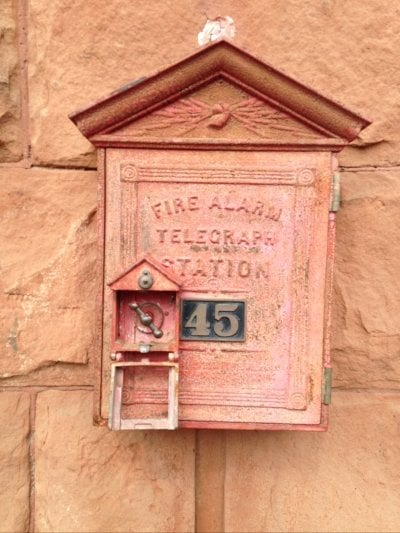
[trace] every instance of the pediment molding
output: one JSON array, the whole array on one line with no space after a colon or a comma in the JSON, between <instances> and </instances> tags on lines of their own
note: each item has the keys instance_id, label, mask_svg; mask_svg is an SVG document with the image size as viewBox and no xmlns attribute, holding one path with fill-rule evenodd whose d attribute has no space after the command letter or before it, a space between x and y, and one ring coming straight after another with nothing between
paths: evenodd
<instances>
[{"instance_id":1,"label":"pediment molding","mask_svg":"<svg viewBox=\"0 0 400 533\"><path fill-rule=\"evenodd\" d=\"M130 144L198 144L217 145L226 143L244 145L240 135L230 134L224 123L238 122L238 112L242 111L242 125L249 134L247 139L249 145L260 146L279 144L304 146L342 146L355 139L361 130L368 125L369 121L295 80L226 40L220 40L198 50L193 54L173 65L151 76L125 86L98 102L71 115L71 119L85 136L95 145L106 146ZM166 112L173 116L179 107L186 106L190 114L202 113L208 122L207 129L190 136L187 131L164 130L165 135L159 135L161 128L144 126L145 132L141 131L140 124L152 121L151 116L159 118L166 123ZM195 96L220 80L246 94L240 101L228 103L223 101L213 103ZM249 116L259 113L258 120L270 119L279 125L279 130L284 131L284 123L290 116L292 135L274 135L262 134L261 123L245 123ZM295 123L302 134L293 135ZM221 135L213 135L213 131L225 132Z\"/></svg>"}]
</instances>

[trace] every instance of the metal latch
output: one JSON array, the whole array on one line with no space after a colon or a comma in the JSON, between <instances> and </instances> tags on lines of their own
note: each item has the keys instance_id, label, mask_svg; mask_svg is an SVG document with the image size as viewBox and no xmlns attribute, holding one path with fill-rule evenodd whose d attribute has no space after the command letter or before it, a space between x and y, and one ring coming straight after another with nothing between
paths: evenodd
<instances>
[{"instance_id":1,"label":"metal latch","mask_svg":"<svg viewBox=\"0 0 400 533\"><path fill-rule=\"evenodd\" d=\"M331 202L330 211L332 212L336 212L339 210L340 206L340 176L339 172L335 172L332 177L332 185Z\"/></svg>"},{"instance_id":2,"label":"metal latch","mask_svg":"<svg viewBox=\"0 0 400 533\"><path fill-rule=\"evenodd\" d=\"M156 362L143 360L136 362L116 362L111 365L111 389L110 404L109 427L112 430L137 429L167 429L172 430L177 428L178 424L178 387L179 367L178 362L172 361L168 361ZM121 418L122 402L124 382L124 373L126 369L130 368L134 369L138 367L166 367L169 369L168 376L168 413L166 418Z\"/></svg>"},{"instance_id":3,"label":"metal latch","mask_svg":"<svg viewBox=\"0 0 400 533\"><path fill-rule=\"evenodd\" d=\"M322 399L323 404L328 405L332 404L331 403L331 399L332 379L332 368L330 367L325 367L324 370L323 396L323 401Z\"/></svg>"}]
</instances>

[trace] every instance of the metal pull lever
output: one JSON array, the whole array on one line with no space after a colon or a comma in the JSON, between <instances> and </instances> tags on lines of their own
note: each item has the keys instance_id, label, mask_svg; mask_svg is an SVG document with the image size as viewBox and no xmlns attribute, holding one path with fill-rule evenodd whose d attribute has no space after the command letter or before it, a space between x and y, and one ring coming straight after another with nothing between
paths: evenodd
<instances>
[{"instance_id":1,"label":"metal pull lever","mask_svg":"<svg viewBox=\"0 0 400 533\"><path fill-rule=\"evenodd\" d=\"M153 334L157 338L161 338L163 335L163 331L156 326L153 322L152 317L141 309L137 303L129 303L128 305L130 309L137 313L140 321L143 325L150 328Z\"/></svg>"}]
</instances>

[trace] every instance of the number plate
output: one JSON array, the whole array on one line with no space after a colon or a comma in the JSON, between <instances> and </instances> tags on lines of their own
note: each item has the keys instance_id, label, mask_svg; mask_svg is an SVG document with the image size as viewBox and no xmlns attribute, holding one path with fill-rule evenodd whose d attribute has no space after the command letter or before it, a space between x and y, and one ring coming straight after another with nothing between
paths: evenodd
<instances>
[{"instance_id":1,"label":"number plate","mask_svg":"<svg viewBox=\"0 0 400 533\"><path fill-rule=\"evenodd\" d=\"M181 330L180 339L186 340L223 341L228 342L245 340L245 301L220 300L216 301L198 300L183 300L181 312Z\"/></svg>"}]
</instances>

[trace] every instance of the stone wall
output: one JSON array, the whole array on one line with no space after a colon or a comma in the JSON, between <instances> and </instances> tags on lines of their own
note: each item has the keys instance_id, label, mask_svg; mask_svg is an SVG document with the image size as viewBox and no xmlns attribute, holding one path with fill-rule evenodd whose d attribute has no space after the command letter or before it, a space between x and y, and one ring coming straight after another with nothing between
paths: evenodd
<instances>
[{"instance_id":1,"label":"stone wall","mask_svg":"<svg viewBox=\"0 0 400 533\"><path fill-rule=\"evenodd\" d=\"M247 3L234 0L2 0L0 10L0 229L1 239L0 342L0 532L77 532L266 532L271 531L400 532L400 242L398 229L400 216L400 67L400 9L397 0L253 0ZM334 389L329 432L323 434L197 431L113 433L91 425L92 394L93 274L95 266L96 176L94 150L67 118L67 114L123 84L173 62L193 51L206 16L231 15L237 24L236 43L374 121L357 142L340 154L344 197L338 219L333 336Z\"/></svg>"}]
</instances>

